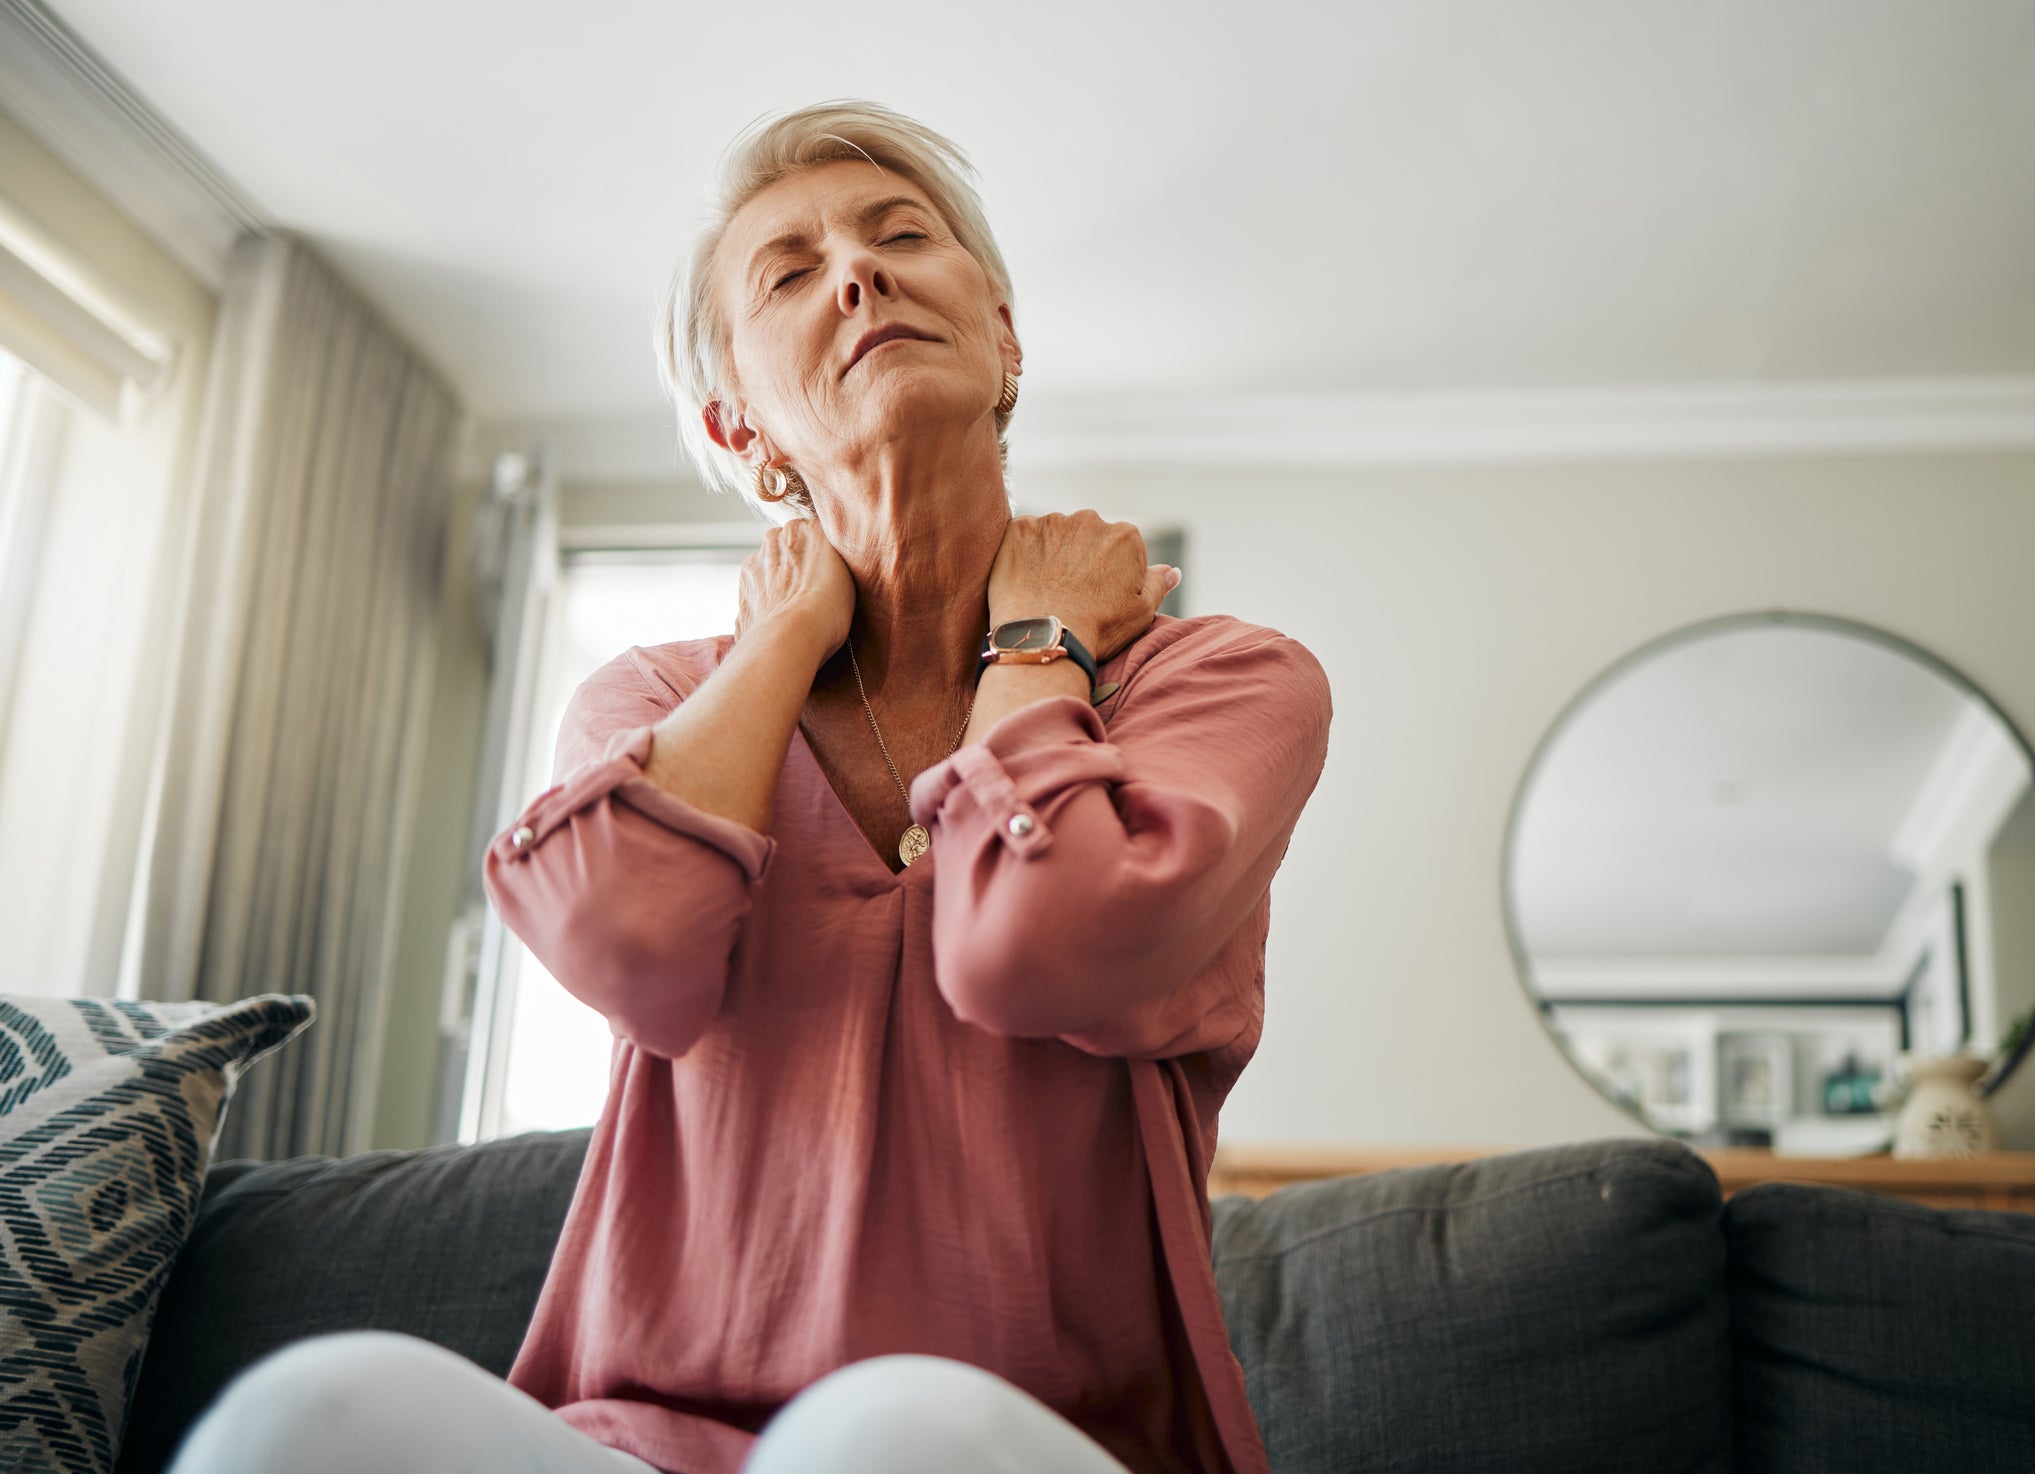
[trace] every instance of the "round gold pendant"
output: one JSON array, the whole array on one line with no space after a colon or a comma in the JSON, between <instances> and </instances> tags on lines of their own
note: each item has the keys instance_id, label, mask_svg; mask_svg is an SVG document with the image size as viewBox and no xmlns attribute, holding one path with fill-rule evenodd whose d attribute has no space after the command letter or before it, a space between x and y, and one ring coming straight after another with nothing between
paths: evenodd
<instances>
[{"instance_id":1,"label":"round gold pendant","mask_svg":"<svg viewBox=\"0 0 2035 1474\"><path fill-rule=\"evenodd\" d=\"M898 852L903 863L908 866L929 849L930 838L926 829L915 822L905 830L899 841Z\"/></svg>"}]
</instances>

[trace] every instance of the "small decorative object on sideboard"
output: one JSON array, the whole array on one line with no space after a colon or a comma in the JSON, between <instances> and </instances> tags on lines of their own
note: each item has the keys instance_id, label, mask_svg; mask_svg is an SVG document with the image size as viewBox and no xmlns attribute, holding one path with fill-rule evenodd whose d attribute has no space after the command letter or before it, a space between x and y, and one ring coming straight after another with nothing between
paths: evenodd
<instances>
[{"instance_id":1,"label":"small decorative object on sideboard","mask_svg":"<svg viewBox=\"0 0 2035 1474\"><path fill-rule=\"evenodd\" d=\"M1861 1066L1856 1050L1848 1050L1841 1064L1822 1078L1823 1109L1826 1115L1870 1115L1876 1112L1875 1093L1881 1082L1880 1071Z\"/></svg>"},{"instance_id":2,"label":"small decorative object on sideboard","mask_svg":"<svg viewBox=\"0 0 2035 1474\"><path fill-rule=\"evenodd\" d=\"M1973 1091L1972 1084L1988 1070L1988 1060L1966 1053L1934 1057L1904 1056L1908 1090L1896 1121L1892 1154L1897 1157L1960 1157L1995 1149L1996 1136L1989 1108Z\"/></svg>"}]
</instances>

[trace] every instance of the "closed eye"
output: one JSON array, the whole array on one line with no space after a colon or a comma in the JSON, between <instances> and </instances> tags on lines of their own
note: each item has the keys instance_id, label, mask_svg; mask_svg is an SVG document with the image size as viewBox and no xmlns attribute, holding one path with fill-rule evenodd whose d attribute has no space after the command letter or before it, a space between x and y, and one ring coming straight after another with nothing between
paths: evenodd
<instances>
[{"instance_id":1,"label":"closed eye","mask_svg":"<svg viewBox=\"0 0 2035 1474\"><path fill-rule=\"evenodd\" d=\"M921 232L901 232L885 239L884 244L888 244L903 240L928 238ZM802 269L788 274L773 283L773 291L805 274L810 269Z\"/></svg>"}]
</instances>

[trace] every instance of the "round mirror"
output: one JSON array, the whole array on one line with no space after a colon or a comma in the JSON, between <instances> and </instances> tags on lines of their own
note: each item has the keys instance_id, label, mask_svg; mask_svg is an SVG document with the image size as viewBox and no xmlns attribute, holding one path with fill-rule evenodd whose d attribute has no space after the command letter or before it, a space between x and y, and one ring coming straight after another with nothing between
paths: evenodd
<instances>
[{"instance_id":1,"label":"round mirror","mask_svg":"<svg viewBox=\"0 0 2035 1474\"><path fill-rule=\"evenodd\" d=\"M1666 636L1620 661L1571 703L1536 752L1513 809L1506 843L1504 901L1518 970L1550 1033L1586 1080L1653 1128L1703 1145L1764 1145L1783 1155L1841 1155L1882 1150L1892 1137L1889 1092L1900 1057L1972 1052L1992 1061L1979 1091L1995 1090L2026 1052L2035 997L2035 759L2025 739L1972 683L1926 652L1871 627L1820 616L1774 613L1713 620Z\"/></svg>"}]
</instances>

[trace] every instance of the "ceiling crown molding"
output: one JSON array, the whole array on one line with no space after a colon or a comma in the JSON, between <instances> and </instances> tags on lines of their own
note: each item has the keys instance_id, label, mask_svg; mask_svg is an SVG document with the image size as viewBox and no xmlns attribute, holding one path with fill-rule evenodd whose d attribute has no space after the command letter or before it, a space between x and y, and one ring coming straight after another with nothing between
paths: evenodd
<instances>
[{"instance_id":1,"label":"ceiling crown molding","mask_svg":"<svg viewBox=\"0 0 2035 1474\"><path fill-rule=\"evenodd\" d=\"M1115 467L1356 467L1990 451L2035 449L2035 376L1391 394L1040 396L1022 402L1010 432L1012 475ZM466 474L477 474L488 452L548 442L566 481L693 482L668 411L631 415L510 420L482 424Z\"/></svg>"},{"instance_id":2,"label":"ceiling crown molding","mask_svg":"<svg viewBox=\"0 0 2035 1474\"><path fill-rule=\"evenodd\" d=\"M0 93L6 111L150 234L193 275L216 292L223 286L226 260L235 240L246 231L268 232L270 219L192 143L161 116L39 0L0 0Z\"/></svg>"},{"instance_id":3,"label":"ceiling crown molding","mask_svg":"<svg viewBox=\"0 0 2035 1474\"><path fill-rule=\"evenodd\" d=\"M1361 466L1991 450L2035 447L2035 377L1769 382L1381 394L1103 396L1049 399L1021 407L1010 431L1012 469L1145 465Z\"/></svg>"}]
</instances>

